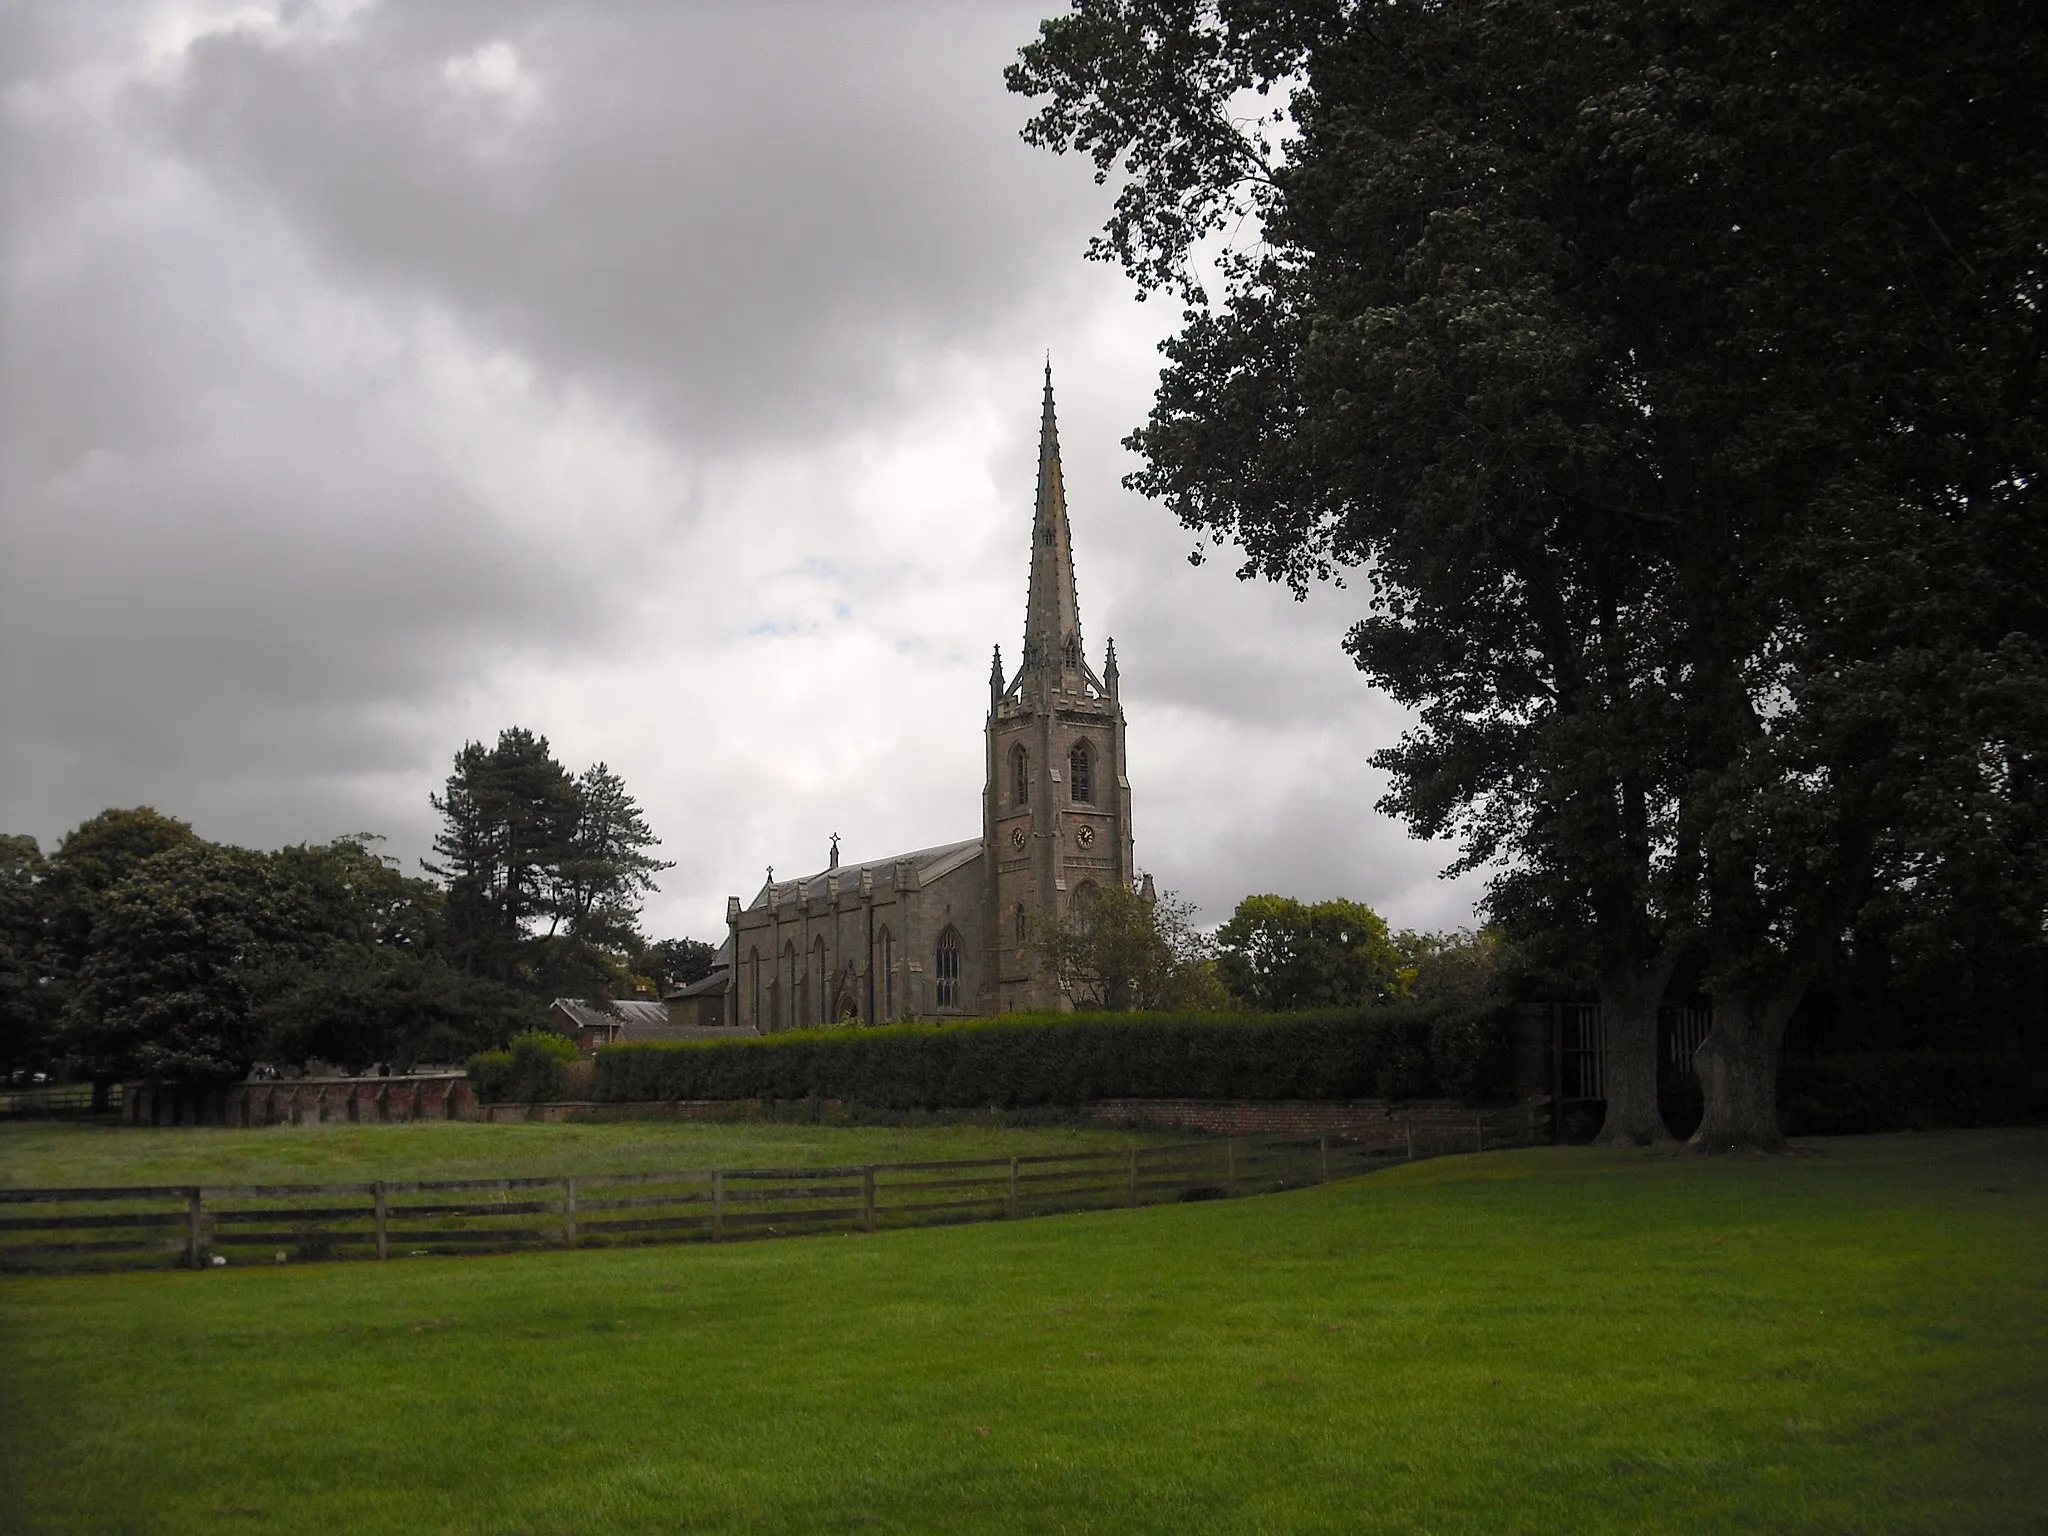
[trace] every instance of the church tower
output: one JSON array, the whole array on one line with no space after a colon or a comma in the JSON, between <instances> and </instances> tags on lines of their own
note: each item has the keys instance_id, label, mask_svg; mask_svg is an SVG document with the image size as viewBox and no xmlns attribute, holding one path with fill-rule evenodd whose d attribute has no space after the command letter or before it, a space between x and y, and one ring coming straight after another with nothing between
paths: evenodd
<instances>
[{"instance_id":1,"label":"church tower","mask_svg":"<svg viewBox=\"0 0 2048 1536\"><path fill-rule=\"evenodd\" d=\"M1066 1007L1055 978L1031 958L1025 942L1032 923L1062 923L1090 888L1134 881L1134 863L1123 715L1118 700L1118 669L1112 640L1100 675L1089 665L1084 651L1048 361L1045 378L1030 581L1021 663L1015 676L1006 680L998 647L991 672L991 705L986 728L987 777L984 798L984 848L990 900L982 1009L989 1013Z\"/></svg>"}]
</instances>

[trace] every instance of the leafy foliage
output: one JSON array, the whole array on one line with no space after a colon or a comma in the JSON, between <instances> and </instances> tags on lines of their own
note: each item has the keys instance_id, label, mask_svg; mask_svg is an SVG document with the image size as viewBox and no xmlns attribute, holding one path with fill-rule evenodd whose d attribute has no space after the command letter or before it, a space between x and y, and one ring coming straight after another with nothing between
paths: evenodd
<instances>
[{"instance_id":1,"label":"leafy foliage","mask_svg":"<svg viewBox=\"0 0 2048 1536\"><path fill-rule=\"evenodd\" d=\"M438 862L427 869L447 881L449 945L457 964L472 974L553 994L613 996L625 977L619 959L643 943L636 926L641 903L659 871L670 866L644 851L659 843L620 778L601 762L575 778L554 758L546 738L516 726L502 732L493 748L471 741L458 752L443 793L430 798L444 823L433 845Z\"/></svg>"},{"instance_id":2,"label":"leafy foliage","mask_svg":"<svg viewBox=\"0 0 2048 1536\"><path fill-rule=\"evenodd\" d=\"M468 1075L484 1102L543 1102L560 1097L567 1068L581 1058L576 1044L565 1036L547 1029L534 1029L516 1035L507 1050L479 1053L469 1058Z\"/></svg>"},{"instance_id":3,"label":"leafy foliage","mask_svg":"<svg viewBox=\"0 0 2048 1536\"><path fill-rule=\"evenodd\" d=\"M705 941L684 938L659 940L646 944L634 953L633 964L636 972L647 977L663 990L692 983L709 974L715 962L718 947Z\"/></svg>"},{"instance_id":4,"label":"leafy foliage","mask_svg":"<svg viewBox=\"0 0 2048 1536\"><path fill-rule=\"evenodd\" d=\"M2048 154L2038 88L2048 37L2039 9L1999 2L1957 14L1811 3L1240 5L1081 0L1025 49L1009 83L1042 103L1025 137L1087 154L1122 186L1097 254L1189 297L1132 479L1203 536L1244 550L1242 570L1294 585L1368 568L1373 595L1348 644L1362 670L1418 715L1418 726L1378 760L1393 778L1382 806L1425 835L1458 835L1466 869L1494 865L1490 914L1545 965L1591 971L1611 1022L1609 1112L1654 1135L1653 1013L1672 969L1698 945L1720 1020L1708 1048L1708 1119L1723 1139L1770 1141L1769 1068L1791 1008L1845 931L1895 936L1904 948L2039 955L2048 883L2040 839L2048 736L2048 539L2041 513ZM1193 257L1243 216L1257 237L1220 251L1221 303L1195 281ZM1245 110L1284 92L1291 135Z\"/></svg>"},{"instance_id":5,"label":"leafy foliage","mask_svg":"<svg viewBox=\"0 0 2048 1536\"><path fill-rule=\"evenodd\" d=\"M62 994L55 982L51 945L42 897L48 867L34 838L24 836L0 836L0 1077L19 1071L42 1068L49 1063Z\"/></svg>"},{"instance_id":6,"label":"leafy foliage","mask_svg":"<svg viewBox=\"0 0 2048 1536\"><path fill-rule=\"evenodd\" d=\"M1275 1010L1384 1004L1406 997L1410 986L1401 955L1381 918L1364 904L1341 899L1311 904L1275 895L1247 895L1217 934L1218 966L1232 997L1245 1006Z\"/></svg>"},{"instance_id":7,"label":"leafy foliage","mask_svg":"<svg viewBox=\"0 0 2048 1536\"><path fill-rule=\"evenodd\" d=\"M461 751L446 795L433 797L446 822L437 846L451 875L448 888L400 874L367 834L266 853L211 843L152 809L110 810L80 824L45 861L31 838L0 839L0 1071L40 1062L105 1083L129 1074L196 1082L244 1075L254 1063L324 1060L349 1068L463 1058L546 1022L540 995L613 996L633 990L628 960L644 946L635 928L639 902L662 864L643 852L654 839L620 779L601 763L573 780L531 732L507 731L492 752L472 743Z\"/></svg>"},{"instance_id":8,"label":"leafy foliage","mask_svg":"<svg viewBox=\"0 0 2048 1536\"><path fill-rule=\"evenodd\" d=\"M1141 889L1114 883L1093 888L1073 905L1067 924L1033 923L1026 946L1060 978L1079 1008L1111 1011L1213 1007L1223 1002L1204 938L1193 926L1194 908L1171 892L1153 894L1148 883Z\"/></svg>"},{"instance_id":9,"label":"leafy foliage","mask_svg":"<svg viewBox=\"0 0 2048 1536\"><path fill-rule=\"evenodd\" d=\"M317 927L311 893L262 853L195 842L148 858L105 894L93 924L93 943L71 1005L70 1035L75 1049L101 1074L127 1074L195 1080L241 1077L259 1056L262 1035L254 1007L281 974L316 957L330 938Z\"/></svg>"},{"instance_id":10,"label":"leafy foliage","mask_svg":"<svg viewBox=\"0 0 2048 1536\"><path fill-rule=\"evenodd\" d=\"M1428 933L1405 931L1394 938L1412 974L1408 991L1418 1001L1458 1005L1511 995L1522 982L1525 965L1518 951L1493 928Z\"/></svg>"}]
</instances>

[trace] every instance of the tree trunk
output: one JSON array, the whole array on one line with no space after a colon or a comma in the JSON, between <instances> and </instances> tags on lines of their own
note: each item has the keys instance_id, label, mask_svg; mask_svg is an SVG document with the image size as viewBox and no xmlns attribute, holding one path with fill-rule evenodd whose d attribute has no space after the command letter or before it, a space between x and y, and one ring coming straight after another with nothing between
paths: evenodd
<instances>
[{"instance_id":1,"label":"tree trunk","mask_svg":"<svg viewBox=\"0 0 2048 1536\"><path fill-rule=\"evenodd\" d=\"M1659 1006L1677 958L1676 946L1669 946L1671 953L1648 962L1620 962L1602 971L1599 984L1603 1054L1605 1117L1593 1144L1645 1146L1667 1144L1674 1140L1662 1119L1657 1092L1657 1033Z\"/></svg>"},{"instance_id":2,"label":"tree trunk","mask_svg":"<svg viewBox=\"0 0 2048 1536\"><path fill-rule=\"evenodd\" d=\"M1715 994L1712 1027L1693 1057L1704 1097L1704 1115L1688 1145L1697 1151L1773 1150L1783 1147L1777 1108L1777 1082L1780 1051L1787 1026L1811 979L1803 969L1754 988Z\"/></svg>"}]
</instances>

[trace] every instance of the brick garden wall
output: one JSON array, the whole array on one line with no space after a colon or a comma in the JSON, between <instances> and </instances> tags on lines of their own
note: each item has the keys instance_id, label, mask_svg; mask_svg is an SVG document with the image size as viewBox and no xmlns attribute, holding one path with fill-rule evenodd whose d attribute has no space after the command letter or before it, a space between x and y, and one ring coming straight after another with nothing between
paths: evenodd
<instances>
[{"instance_id":1,"label":"brick garden wall","mask_svg":"<svg viewBox=\"0 0 2048 1536\"><path fill-rule=\"evenodd\" d=\"M136 1084L123 1087L122 1124L142 1126L211 1125L254 1127L279 1124L388 1123L479 1118L477 1100L465 1074L449 1073L395 1077L254 1080L206 1090L172 1084Z\"/></svg>"}]
</instances>

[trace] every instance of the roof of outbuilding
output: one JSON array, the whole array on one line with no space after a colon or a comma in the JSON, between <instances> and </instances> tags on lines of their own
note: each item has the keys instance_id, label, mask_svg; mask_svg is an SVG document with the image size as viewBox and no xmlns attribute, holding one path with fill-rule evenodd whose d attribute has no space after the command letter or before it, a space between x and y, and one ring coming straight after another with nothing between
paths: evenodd
<instances>
[{"instance_id":1,"label":"roof of outbuilding","mask_svg":"<svg viewBox=\"0 0 2048 1536\"><path fill-rule=\"evenodd\" d=\"M668 1010L659 1002L640 1000L615 1001L555 998L552 1005L579 1027L607 1029L619 1026L625 1033L636 1034L643 1029L668 1026Z\"/></svg>"},{"instance_id":2,"label":"roof of outbuilding","mask_svg":"<svg viewBox=\"0 0 2048 1536\"><path fill-rule=\"evenodd\" d=\"M874 871L878 880L892 873L897 864L907 862L917 866L920 882L928 882L949 873L982 853L982 840L978 837L958 842L856 863L843 863L835 868L845 890L850 884L857 886L862 870ZM836 871L829 868L791 881L766 882L748 906L748 910L766 909L773 899L784 896L795 890L814 898L823 898L826 893L826 876Z\"/></svg>"},{"instance_id":3,"label":"roof of outbuilding","mask_svg":"<svg viewBox=\"0 0 2048 1536\"><path fill-rule=\"evenodd\" d=\"M722 992L728 984L729 965L721 964L701 978L667 994L667 999L698 997Z\"/></svg>"}]
</instances>

